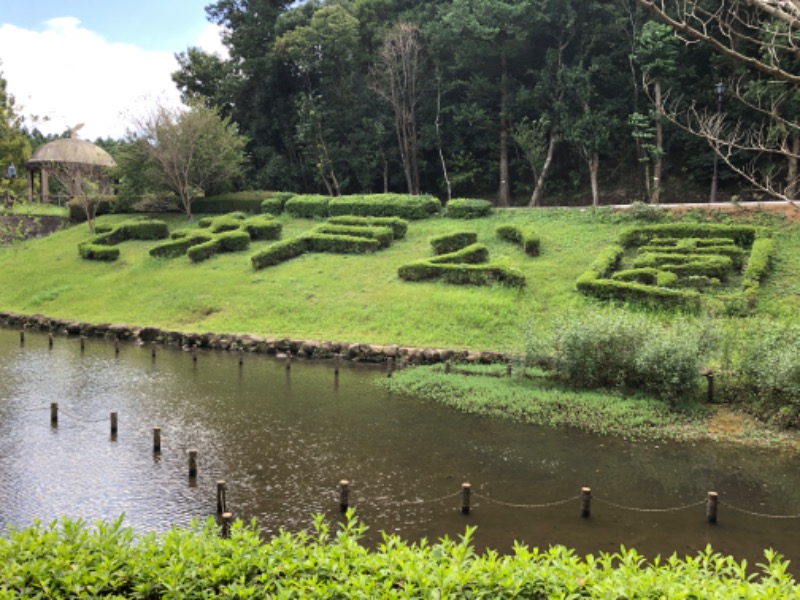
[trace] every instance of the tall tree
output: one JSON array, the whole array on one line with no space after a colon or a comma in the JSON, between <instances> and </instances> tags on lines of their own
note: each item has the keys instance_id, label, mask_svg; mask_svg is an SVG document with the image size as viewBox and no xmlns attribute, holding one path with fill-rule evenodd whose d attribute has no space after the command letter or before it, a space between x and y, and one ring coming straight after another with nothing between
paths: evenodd
<instances>
[{"instance_id":1,"label":"tall tree","mask_svg":"<svg viewBox=\"0 0 800 600\"><path fill-rule=\"evenodd\" d=\"M785 200L794 200L799 189L798 166L800 159L800 113L797 109L797 98L800 81L798 46L800 42L800 2L796 0L727 0L721 7L718 2L695 0L672 2L665 0L636 0L681 37L694 41L699 41L721 55L730 67L726 71L739 74L730 78L728 88L731 97L739 100L747 114L743 118L731 121L713 105L704 107L688 102L682 104L676 99L668 116L672 122L689 132L704 138L730 168L757 189L773 197ZM783 172L784 178L775 176Z\"/></svg>"},{"instance_id":2,"label":"tall tree","mask_svg":"<svg viewBox=\"0 0 800 600\"><path fill-rule=\"evenodd\" d=\"M9 200L24 194L26 185L25 178L17 176L16 169L20 170L30 157L31 149L29 142L22 128L22 118L18 113L14 97L7 91L7 82L0 70L0 195Z\"/></svg>"},{"instance_id":3,"label":"tall tree","mask_svg":"<svg viewBox=\"0 0 800 600\"><path fill-rule=\"evenodd\" d=\"M401 22L386 34L374 68L373 87L380 96L389 103L393 110L395 127L408 193L413 194L420 194L420 181L418 159L417 108L420 98L420 88L419 81L421 44L419 28L413 24Z\"/></svg>"},{"instance_id":4,"label":"tall tree","mask_svg":"<svg viewBox=\"0 0 800 600\"><path fill-rule=\"evenodd\" d=\"M192 220L192 199L240 176L245 159L244 150L247 140L237 132L229 117L221 118L216 110L196 102L187 110L175 109L156 104L149 112L135 118L130 136L132 143L137 144L157 167L166 185L179 196L186 215Z\"/></svg>"}]
</instances>

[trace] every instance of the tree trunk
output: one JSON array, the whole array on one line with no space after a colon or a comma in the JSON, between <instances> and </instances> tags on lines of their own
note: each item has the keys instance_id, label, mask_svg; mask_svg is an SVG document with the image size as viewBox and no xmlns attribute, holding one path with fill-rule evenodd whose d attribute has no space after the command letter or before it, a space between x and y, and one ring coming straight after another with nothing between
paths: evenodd
<instances>
[{"instance_id":1,"label":"tree trunk","mask_svg":"<svg viewBox=\"0 0 800 600\"><path fill-rule=\"evenodd\" d=\"M437 69L437 101L436 108L435 127L438 151L443 173L443 177L446 184L448 203L452 198L452 192L451 183L449 179L445 158L443 152L441 140L440 120L441 112L441 78Z\"/></svg>"},{"instance_id":2,"label":"tree trunk","mask_svg":"<svg viewBox=\"0 0 800 600\"><path fill-rule=\"evenodd\" d=\"M546 158L543 165L535 186L529 205L531 207L536 207L540 206L543 195L544 184L553 158L556 141L555 132L551 131Z\"/></svg>"},{"instance_id":3,"label":"tree trunk","mask_svg":"<svg viewBox=\"0 0 800 600\"><path fill-rule=\"evenodd\" d=\"M650 200L651 204L659 204L660 198L661 179L663 166L663 136L662 113L662 107L661 86L660 81L656 80L655 85L655 112L656 144L656 154L653 169L653 176Z\"/></svg>"},{"instance_id":4,"label":"tree trunk","mask_svg":"<svg viewBox=\"0 0 800 600\"><path fill-rule=\"evenodd\" d=\"M504 207L508 207L510 203L509 167L508 146L508 140L509 136L508 127L507 107L508 99L508 67L506 55L504 51L501 55L501 96L500 119L500 126L499 187L498 197L500 206Z\"/></svg>"},{"instance_id":5,"label":"tree trunk","mask_svg":"<svg viewBox=\"0 0 800 600\"><path fill-rule=\"evenodd\" d=\"M590 173L590 179L592 194L592 206L599 206L600 202L598 181L599 161L599 156L598 152L594 152L588 162Z\"/></svg>"},{"instance_id":6,"label":"tree trunk","mask_svg":"<svg viewBox=\"0 0 800 600\"><path fill-rule=\"evenodd\" d=\"M798 184L798 155L800 155L800 132L792 131L791 141L792 147L791 152L788 157L787 180L787 186L785 192L787 200L792 201L796 199Z\"/></svg>"}]
</instances>

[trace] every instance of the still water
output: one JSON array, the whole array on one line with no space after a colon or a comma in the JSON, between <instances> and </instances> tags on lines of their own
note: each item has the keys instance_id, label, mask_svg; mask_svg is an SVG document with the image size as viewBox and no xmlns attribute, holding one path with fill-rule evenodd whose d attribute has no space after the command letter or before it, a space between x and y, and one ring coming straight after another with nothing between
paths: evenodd
<instances>
[{"instance_id":1,"label":"still water","mask_svg":"<svg viewBox=\"0 0 800 600\"><path fill-rule=\"evenodd\" d=\"M82 353L77 339L57 336L52 350L45 335L28 333L23 347L16 331L0 330L0 527L50 521L64 515L93 521L125 515L125 523L141 531L159 531L216 513L216 480L227 480L229 509L238 517L256 520L265 533L309 528L314 512L339 520L337 484L342 478L351 481L350 503L369 528L367 543L380 539L379 530L396 533L411 541L461 535L467 525L476 526L475 547L510 551L515 539L539 548L561 543L584 553L635 547L646 555L694 553L710 544L717 550L759 563L764 548L773 547L800 566L800 519L776 519L747 514L796 515L800 512L800 472L795 455L709 444L637 444L565 430L551 430L455 413L436 405L387 393L378 385L383 369L343 363L337 383L331 363L294 361L288 373L282 360L249 354L241 367L235 354L199 353L197 362L179 349L160 348L154 360L149 349L125 344L117 357L110 343L89 339ZM707 525L703 503L709 489L720 492L719 524ZM473 484L473 511L462 516L458 492L466 480ZM579 518L580 486L592 487L592 518ZM192 483L188 476L188 449L198 449L198 477ZM154 455L152 430L161 427L162 452ZM50 403L59 402L58 426L50 427ZM110 412L119 413L118 435L110 436ZM692 507L664 512L629 510L675 508L688 505ZM564 502L548 508L530 506Z\"/></svg>"}]
</instances>

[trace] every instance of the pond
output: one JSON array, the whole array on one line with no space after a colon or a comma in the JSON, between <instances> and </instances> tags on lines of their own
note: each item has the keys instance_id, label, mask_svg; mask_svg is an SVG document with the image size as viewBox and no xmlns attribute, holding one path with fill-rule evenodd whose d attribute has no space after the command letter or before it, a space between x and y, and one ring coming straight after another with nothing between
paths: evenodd
<instances>
[{"instance_id":1,"label":"pond","mask_svg":"<svg viewBox=\"0 0 800 600\"><path fill-rule=\"evenodd\" d=\"M380 367L343 363L337 379L332 363L294 361L288 372L282 359L247 354L241 366L234 354L208 352L193 356L176 348L160 348L153 359L150 348L123 344L117 357L112 343L89 339L82 352L78 339L57 336L51 350L46 335L28 332L23 346L17 331L0 330L0 528L67 516L92 521L125 515L125 522L139 531L158 531L216 514L216 481L228 481L228 507L237 518L255 519L266 536L278 531L308 529L316 512L339 520L339 480L350 480L350 502L369 529L366 543L376 542L382 529L412 541L462 535L467 525L476 526L475 547L510 551L515 539L532 546L567 545L582 553L618 550L621 544L647 554L693 554L707 545L757 564L770 546L800 565L797 540L800 519L766 518L800 514L800 476L795 455L717 444L633 443L566 430L553 430L461 414L426 402L390 394L378 385L385 372ZM719 524L706 524L704 500L709 490L720 492ZM580 518L580 487L590 486L593 494L591 519ZM472 483L472 512L462 515L460 493L462 482ZM198 477L188 478L188 450L197 449ZM153 427L161 427L162 451L153 453ZM59 404L58 426L50 427L50 404ZM118 435L110 434L110 412L118 412Z\"/></svg>"}]
</instances>

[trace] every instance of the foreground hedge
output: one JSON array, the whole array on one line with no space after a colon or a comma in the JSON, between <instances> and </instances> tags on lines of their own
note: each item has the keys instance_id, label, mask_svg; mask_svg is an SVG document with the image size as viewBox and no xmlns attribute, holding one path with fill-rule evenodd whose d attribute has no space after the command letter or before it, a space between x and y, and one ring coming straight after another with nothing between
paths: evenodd
<instances>
[{"instance_id":1,"label":"foreground hedge","mask_svg":"<svg viewBox=\"0 0 800 600\"><path fill-rule=\"evenodd\" d=\"M167 238L169 234L168 227L165 222L158 220L143 219L134 221L126 221L113 225L96 228L94 237L78 245L79 254L82 258L90 260L111 261L117 260L120 255L119 249L111 247L128 240L155 240Z\"/></svg>"},{"instance_id":2,"label":"foreground hedge","mask_svg":"<svg viewBox=\"0 0 800 600\"><path fill-rule=\"evenodd\" d=\"M386 598L647 598L782 599L799 597L800 589L780 555L767 550L759 578L749 575L745 564L707 549L685 560L675 556L650 563L633 549L582 557L560 545L544 550L517 544L509 555L500 556L495 552L476 553L470 541L475 528L469 528L459 541L445 538L436 543L408 544L395 535L386 535L379 550L370 551L359 542L366 528L351 518L335 532L318 516L313 532L281 533L264 544L256 525L234 524L229 539L221 539L212 520L160 534L135 534L118 521L89 528L78 520L14 531L0 539L0 598L36 597L65 598L109 596L131 598Z\"/></svg>"}]
</instances>

